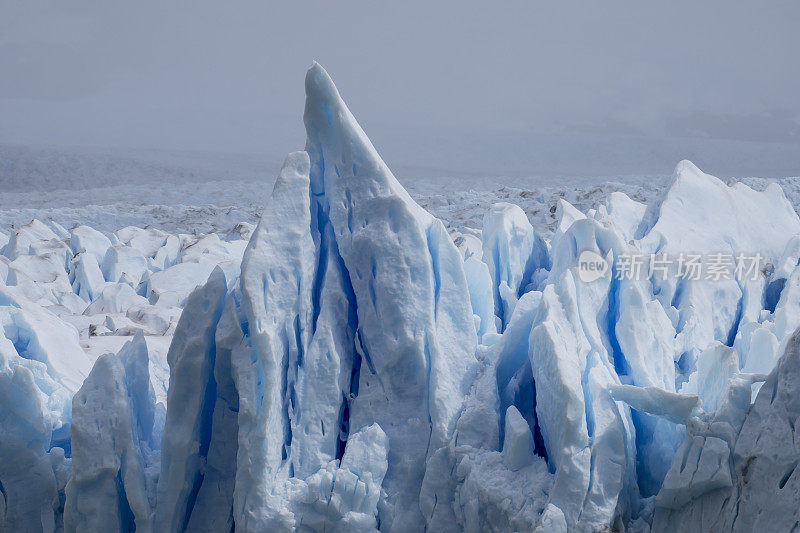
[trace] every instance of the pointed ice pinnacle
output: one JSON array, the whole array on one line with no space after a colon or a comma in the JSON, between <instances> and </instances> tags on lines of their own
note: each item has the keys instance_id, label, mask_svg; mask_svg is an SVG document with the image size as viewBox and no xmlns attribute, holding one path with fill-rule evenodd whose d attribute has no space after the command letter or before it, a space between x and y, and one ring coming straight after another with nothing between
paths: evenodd
<instances>
[{"instance_id":1,"label":"pointed ice pinnacle","mask_svg":"<svg viewBox=\"0 0 800 533\"><path fill-rule=\"evenodd\" d=\"M356 302L358 325L357 345L364 357L357 396L350 407L350 428L357 429L377 421L389 437L389 468L383 485L389 497L382 510L381 523L399 530L417 529L424 525L417 500L427 457L450 439L468 385L465 377L474 369L477 338L462 259L441 222L418 206L393 176L347 108L327 73L315 63L306 76L307 99L304 119L308 136L306 149L311 159L311 187L316 206L332 226L338 250L348 274Z\"/></svg>"},{"instance_id":2,"label":"pointed ice pinnacle","mask_svg":"<svg viewBox=\"0 0 800 533\"><path fill-rule=\"evenodd\" d=\"M516 471L531 463L533 459L533 438L528 424L514 405L511 405L506 412L505 429L505 438L503 446L503 454L510 470Z\"/></svg>"},{"instance_id":3,"label":"pointed ice pinnacle","mask_svg":"<svg viewBox=\"0 0 800 533\"><path fill-rule=\"evenodd\" d=\"M233 372L239 394L239 443L235 495L235 519L237 526L249 531L266 529L270 514L279 512L280 503L270 510L268 495L282 486L291 474L292 416L302 411L295 404L295 383L311 327L311 291L313 276L314 246L310 233L308 158L306 152L294 152L287 157L260 222L254 231L244 255L240 280L242 316L246 323L248 349L232 353Z\"/></svg>"},{"instance_id":4,"label":"pointed ice pinnacle","mask_svg":"<svg viewBox=\"0 0 800 533\"><path fill-rule=\"evenodd\" d=\"M184 531L188 524L199 492L204 480L205 468L212 432L212 417L216 395L216 382L213 375L215 359L215 334L226 292L226 279L220 268L216 268L205 285L197 288L189 297L167 356L170 367L170 377L165 432L162 442L161 471L158 484L155 531Z\"/></svg>"}]
</instances>

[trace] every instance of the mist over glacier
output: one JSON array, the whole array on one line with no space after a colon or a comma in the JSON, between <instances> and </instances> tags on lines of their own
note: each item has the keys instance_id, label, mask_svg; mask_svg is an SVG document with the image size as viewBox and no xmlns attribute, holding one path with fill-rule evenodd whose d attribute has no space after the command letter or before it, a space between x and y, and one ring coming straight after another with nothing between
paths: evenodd
<instances>
[{"instance_id":1,"label":"mist over glacier","mask_svg":"<svg viewBox=\"0 0 800 533\"><path fill-rule=\"evenodd\" d=\"M306 74L305 149L288 155L273 185L254 182L247 194L268 199L254 222L197 234L150 227L96 228L37 219L0 235L0 529L39 531L402 531L789 530L800 521L800 478L794 426L800 416L800 335L800 217L777 182L756 189L707 175L689 161L679 162L666 188L644 203L620 191L596 191L580 209L559 197L545 223L507 200L487 206L476 225L472 214L443 221L423 208L389 170L322 67L315 63ZM692 279L672 264L659 276L655 258L697 254L709 269L715 256L759 257L757 268L740 277ZM641 276L617 276L632 256L645 259ZM604 266L588 279L581 263L586 253ZM448 215L447 206L428 198L430 205Z\"/></svg>"},{"instance_id":2,"label":"mist over glacier","mask_svg":"<svg viewBox=\"0 0 800 533\"><path fill-rule=\"evenodd\" d=\"M409 177L442 177L455 184L461 176L520 178L667 174L684 157L718 177L785 177L799 174L800 107L795 90L800 79L795 57L800 41L796 28L800 6L790 1L767 6L716 0L648 4L609 0L601 4L544 3L515 0L499 5L473 0L432 4L418 0L389 5L360 0L336 4L321 0L308 0L302 4L245 0L233 7L210 0L179 1L168 5L152 0L123 5L74 0L67 6L55 0L28 3L11 1L0 4L0 117L0 149L45 150L33 155L39 168L57 157L48 148L67 156L47 171L69 180L82 152L139 153L139 169L124 176L138 182L159 155L141 151L174 152L195 172L275 177L289 148L302 146L306 135L298 118L304 95L295 88L310 59L317 59L334 73L339 87L385 160L406 186ZM27 155L3 154L0 163L0 188L14 175L1 166L8 160L31 161ZM97 185L114 183L116 164L92 176ZM208 152L221 153L224 165L209 160Z\"/></svg>"}]
</instances>

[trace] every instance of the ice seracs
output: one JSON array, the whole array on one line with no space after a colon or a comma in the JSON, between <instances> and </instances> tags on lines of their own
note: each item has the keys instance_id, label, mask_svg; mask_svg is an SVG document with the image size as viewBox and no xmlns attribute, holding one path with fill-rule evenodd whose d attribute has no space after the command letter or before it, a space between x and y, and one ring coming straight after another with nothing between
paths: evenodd
<instances>
[{"instance_id":1,"label":"ice seracs","mask_svg":"<svg viewBox=\"0 0 800 533\"><path fill-rule=\"evenodd\" d=\"M268 495L283 486L291 473L291 445L293 441L292 413L296 412L293 404L303 400L296 396L297 370L302 363L308 337L311 332L311 309L314 250L310 230L309 163L307 154L300 152L288 156L268 203L271 207L254 231L242 262L241 287L241 312L248 328L247 349L236 352L232 362L239 398L239 431L241 436L238 455L247 468L237 468L234 515L236 522L246 529L264 529L280 520L276 515L283 507L282 501L272 506Z\"/></svg>"},{"instance_id":2,"label":"ice seracs","mask_svg":"<svg viewBox=\"0 0 800 533\"><path fill-rule=\"evenodd\" d=\"M727 531L790 530L800 519L797 503L800 492L800 478L797 471L799 451L792 434L799 413L798 406L797 380L800 375L800 337L796 332L788 341L786 350L760 390L754 404L750 406L750 381L734 379L724 407L701 426L697 426L682 447L664 483L665 490L659 495L652 525L654 531L671 531L677 529L692 531L723 530Z\"/></svg>"},{"instance_id":3,"label":"ice seracs","mask_svg":"<svg viewBox=\"0 0 800 533\"><path fill-rule=\"evenodd\" d=\"M63 457L63 451L59 454L49 454L52 431L52 423L42 394L36 382L34 373L41 373L44 369L33 364L31 369L18 363L8 367L7 361L1 361L7 364L0 365L0 424L3 434L0 444L0 479L3 489L0 495L1 525L6 530L54 531L56 526L56 516L53 505L58 497L58 488L51 457ZM0 357L6 357L11 348L0 343Z\"/></svg>"},{"instance_id":4,"label":"ice seracs","mask_svg":"<svg viewBox=\"0 0 800 533\"><path fill-rule=\"evenodd\" d=\"M91 363L81 348L77 333L74 328L58 320L54 314L28 300L14 287L0 287L0 319L6 339L14 350L13 355L18 357L43 363L46 372L57 384L74 393L81 385L91 368Z\"/></svg>"},{"instance_id":5,"label":"ice seracs","mask_svg":"<svg viewBox=\"0 0 800 533\"><path fill-rule=\"evenodd\" d=\"M169 375L166 353L182 310L178 307L196 284L204 285L211 269L218 265L236 271L246 242L235 235L214 247L200 245L195 252L185 250L204 240L203 236L164 236L153 230L126 230L133 236L121 245L121 238L80 225L68 231L52 222L35 221L16 230L13 245L4 247L0 259L0 474L0 530L53 531L81 529L89 523L116 524L123 530L135 520L139 529L146 530L155 510L155 486L160 470L159 460ZM148 294L124 268L118 281L106 281L100 266L113 247L130 248L118 256L136 256L143 280L187 258L188 281L153 305L138 292ZM105 476L117 472L121 485ZM73 403L77 397L87 399L73 410ZM67 483L72 480L69 502L67 506ZM179 294L169 306L170 294ZM72 464L78 465L78 471L72 476ZM144 475L144 490L137 480ZM96 359L95 374L89 377ZM132 368L125 361L137 361ZM133 242L143 250L131 248Z\"/></svg>"},{"instance_id":6,"label":"ice seracs","mask_svg":"<svg viewBox=\"0 0 800 533\"><path fill-rule=\"evenodd\" d=\"M64 513L64 530L71 531L111 529L121 531L153 531L152 512L154 498L155 480L147 467L158 459L153 450L157 443L153 439L155 404L155 396L149 379L148 354L144 339L140 333L118 353L102 355L95 363L91 372L73 399L73 418L71 432L73 473L67 486Z\"/></svg>"},{"instance_id":7,"label":"ice seracs","mask_svg":"<svg viewBox=\"0 0 800 533\"><path fill-rule=\"evenodd\" d=\"M226 281L221 269L215 269L206 284L190 295L186 313L182 315L167 357L170 368L170 385L168 391L166 419L161 447L161 471L159 476L154 531L184 531L189 527L193 509L205 488L205 465L211 444L213 415L217 398L217 390L214 369L216 360L215 333L222 311L226 289Z\"/></svg>"},{"instance_id":8,"label":"ice seracs","mask_svg":"<svg viewBox=\"0 0 800 533\"><path fill-rule=\"evenodd\" d=\"M651 206L651 213L657 215L642 241L642 246L652 248L656 246L676 252L760 252L773 262L781 257L789 241L800 232L800 220L778 184L769 184L764 191L757 191L741 183L727 185L717 178L704 173L689 161L682 161L676 167L671 184L661 201Z\"/></svg>"},{"instance_id":9,"label":"ice seracs","mask_svg":"<svg viewBox=\"0 0 800 533\"><path fill-rule=\"evenodd\" d=\"M101 232L87 226L81 225L73 229L70 233L69 242L69 246L74 254L87 253L92 255L98 264L102 262L106 252L112 244L109 238Z\"/></svg>"},{"instance_id":10,"label":"ice seracs","mask_svg":"<svg viewBox=\"0 0 800 533\"><path fill-rule=\"evenodd\" d=\"M562 198L554 207L554 236L547 241L534 229L521 207L498 202L486 212L481 230L451 230L419 206L391 174L320 65L313 64L306 77L306 150L289 154L269 196L257 227L238 227L226 235L187 235L130 227L110 233L37 221L14 230L0 253L0 530L69 531L103 528L149 531L410 531L789 530L797 524L800 499L794 429L800 416L798 384L800 307L800 220L777 186L761 191L725 183L681 161L663 198L648 207L619 192L585 214ZM763 261L745 275L716 279L689 276L674 264L660 272L655 259L699 253L703 268L717 255L760 257ZM606 267L583 277L580 257L587 252ZM622 275L632 256L643 260L642 269Z\"/></svg>"},{"instance_id":11,"label":"ice seracs","mask_svg":"<svg viewBox=\"0 0 800 533\"><path fill-rule=\"evenodd\" d=\"M483 251L483 261L487 266L491 276L494 289L495 313L500 322L502 331L510 319L515 305L520 295L530 289L529 284L536 284L536 275L550 269L549 245L534 230L522 209L515 205L507 203L496 203L484 217L482 237Z\"/></svg>"}]
</instances>

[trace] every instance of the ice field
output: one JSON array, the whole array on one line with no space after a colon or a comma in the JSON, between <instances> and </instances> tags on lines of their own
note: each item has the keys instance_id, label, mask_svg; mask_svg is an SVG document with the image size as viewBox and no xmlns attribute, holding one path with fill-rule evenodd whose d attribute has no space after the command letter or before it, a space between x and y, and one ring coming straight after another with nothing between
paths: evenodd
<instances>
[{"instance_id":1,"label":"ice field","mask_svg":"<svg viewBox=\"0 0 800 533\"><path fill-rule=\"evenodd\" d=\"M26 177L0 194L0 531L599 531L789 531L800 526L800 334L800 178L715 178L685 160L663 175L543 180L463 177L460 182L395 178L349 110L325 70L315 63L306 76L305 149L289 154L277 177L263 177L259 160L197 160L175 153L152 158L1 146L6 173ZM78 188L69 176L98 176L115 171L118 182L91 190Z\"/></svg>"}]
</instances>

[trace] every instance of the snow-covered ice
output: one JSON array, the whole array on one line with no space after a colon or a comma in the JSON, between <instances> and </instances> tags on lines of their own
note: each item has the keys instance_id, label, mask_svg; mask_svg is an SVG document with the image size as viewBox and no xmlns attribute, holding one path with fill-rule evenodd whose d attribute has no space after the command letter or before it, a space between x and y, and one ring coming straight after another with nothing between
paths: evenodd
<instances>
[{"instance_id":1,"label":"snow-covered ice","mask_svg":"<svg viewBox=\"0 0 800 533\"><path fill-rule=\"evenodd\" d=\"M683 160L668 180L628 177L612 182L450 190L412 179L407 190L385 164L322 67L316 64L306 74L306 149L289 154L276 180L226 182L210 204L212 181L172 188L174 209L148 202L123 214L111 199L121 188L99 188L91 206L73 191L49 206L15 207L26 193L10 193L0 205L0 530L18 531L424 531L720 531L791 530L800 524L800 454L794 429L800 417L800 223L797 180L719 180ZM719 257L758 256L761 262L745 276L692 278L673 261L660 270L659 260L695 253L708 271ZM636 256L644 261L638 275L619 275Z\"/></svg>"}]
</instances>

